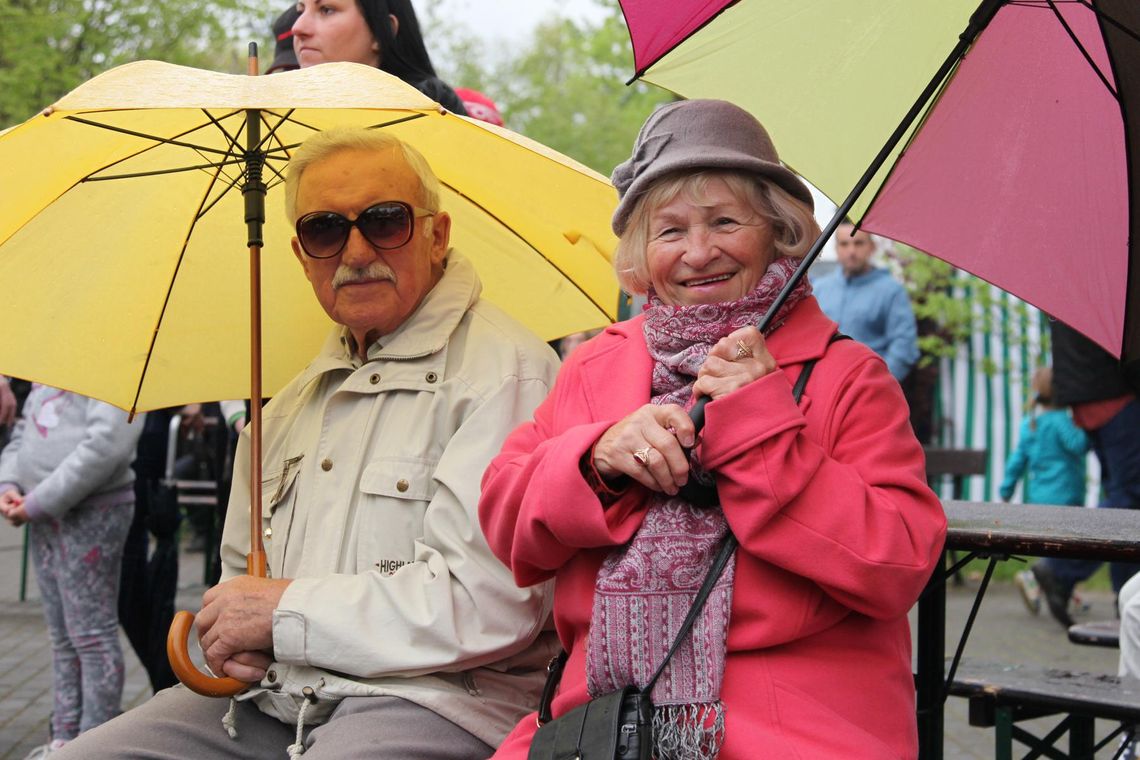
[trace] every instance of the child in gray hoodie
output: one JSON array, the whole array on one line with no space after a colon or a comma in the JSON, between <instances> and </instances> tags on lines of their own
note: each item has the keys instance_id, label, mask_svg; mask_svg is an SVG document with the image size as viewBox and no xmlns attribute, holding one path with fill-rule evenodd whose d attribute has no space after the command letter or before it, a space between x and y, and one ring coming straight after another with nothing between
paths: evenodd
<instances>
[{"instance_id":1,"label":"child in gray hoodie","mask_svg":"<svg viewBox=\"0 0 1140 760\"><path fill-rule=\"evenodd\" d=\"M117 599L122 551L134 509L132 462L142 421L128 425L126 413L100 401L36 383L25 402L22 414L0 458L0 512L12 525L28 524L31 548L53 652L53 707L51 742L39 751L45 756L80 733L119 714L123 681L123 658L118 637Z\"/></svg>"}]
</instances>

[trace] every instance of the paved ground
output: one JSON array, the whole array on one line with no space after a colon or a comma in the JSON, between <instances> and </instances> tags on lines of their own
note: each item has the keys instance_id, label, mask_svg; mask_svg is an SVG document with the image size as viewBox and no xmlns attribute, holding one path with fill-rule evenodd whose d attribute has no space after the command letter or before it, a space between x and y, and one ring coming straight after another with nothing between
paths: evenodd
<instances>
[{"instance_id":1,"label":"paved ground","mask_svg":"<svg viewBox=\"0 0 1140 760\"><path fill-rule=\"evenodd\" d=\"M49 688L50 652L34 582L29 580L28 601L18 602L20 570L21 532L0 524L0 674L0 760L17 760L47 737L47 720L51 707ZM1102 673L1115 673L1117 655L1113 651L1069 644L1063 630L1044 612L1036 618L1029 616L1012 585L997 585L986 597L965 656L998 663L1025 663ZM948 760L993 758L993 732L968 726L965 700L950 698L946 712L945 756ZM183 554L179 602L181 608L196 609L201 593L201 554ZM973 583L964 588L951 588L948 598L948 647L953 648L972 601ZM123 638L127 660L126 685L123 698L124 710L150 697L146 675ZM1084 617L1102 619L1112 615L1112 599L1109 593L1085 594L1091 607ZM1102 756L1109 759L1113 752L1105 751Z\"/></svg>"}]
</instances>

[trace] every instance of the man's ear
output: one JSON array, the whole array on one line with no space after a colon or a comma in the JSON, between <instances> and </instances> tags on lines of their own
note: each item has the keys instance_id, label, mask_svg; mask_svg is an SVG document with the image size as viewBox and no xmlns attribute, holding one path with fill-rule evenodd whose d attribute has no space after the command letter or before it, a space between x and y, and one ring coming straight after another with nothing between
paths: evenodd
<instances>
[{"instance_id":1,"label":"man's ear","mask_svg":"<svg viewBox=\"0 0 1140 760\"><path fill-rule=\"evenodd\" d=\"M442 263L446 256L449 249L451 218L446 212L440 211L433 216L431 232L432 241L431 246L431 259L433 264L438 265Z\"/></svg>"},{"instance_id":2,"label":"man's ear","mask_svg":"<svg viewBox=\"0 0 1140 760\"><path fill-rule=\"evenodd\" d=\"M304 253L300 245L299 240L295 235L291 240L291 245L294 253L304 271L307 278L309 274L308 263L308 258Z\"/></svg>"}]
</instances>

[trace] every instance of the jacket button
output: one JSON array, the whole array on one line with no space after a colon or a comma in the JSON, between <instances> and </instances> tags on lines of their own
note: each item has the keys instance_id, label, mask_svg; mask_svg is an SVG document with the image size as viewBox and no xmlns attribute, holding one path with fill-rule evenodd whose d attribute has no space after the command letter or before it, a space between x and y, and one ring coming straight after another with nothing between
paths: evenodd
<instances>
[{"instance_id":1,"label":"jacket button","mask_svg":"<svg viewBox=\"0 0 1140 760\"><path fill-rule=\"evenodd\" d=\"M266 674L266 680L270 683L275 683L277 679L277 675L275 669L269 669Z\"/></svg>"},{"instance_id":2,"label":"jacket button","mask_svg":"<svg viewBox=\"0 0 1140 760\"><path fill-rule=\"evenodd\" d=\"M407 491L409 487L408 481L404 479L397 480L396 486L397 490L402 493Z\"/></svg>"},{"instance_id":3,"label":"jacket button","mask_svg":"<svg viewBox=\"0 0 1140 760\"><path fill-rule=\"evenodd\" d=\"M437 373L433 372L428 372L425 377L426 381L429 383L435 383L438 379Z\"/></svg>"},{"instance_id":4,"label":"jacket button","mask_svg":"<svg viewBox=\"0 0 1140 760\"><path fill-rule=\"evenodd\" d=\"M269 527L264 529L263 536L265 540L270 540L272 537L272 529L273 528Z\"/></svg>"},{"instance_id":5,"label":"jacket button","mask_svg":"<svg viewBox=\"0 0 1140 760\"><path fill-rule=\"evenodd\" d=\"M369 378L369 382L374 385L379 383L381 379L381 375L378 373L372 373Z\"/></svg>"},{"instance_id":6,"label":"jacket button","mask_svg":"<svg viewBox=\"0 0 1140 760\"><path fill-rule=\"evenodd\" d=\"M331 470L333 466L333 463L331 459L326 458L321 462L321 466L322 470L326 471L326 472Z\"/></svg>"}]
</instances>

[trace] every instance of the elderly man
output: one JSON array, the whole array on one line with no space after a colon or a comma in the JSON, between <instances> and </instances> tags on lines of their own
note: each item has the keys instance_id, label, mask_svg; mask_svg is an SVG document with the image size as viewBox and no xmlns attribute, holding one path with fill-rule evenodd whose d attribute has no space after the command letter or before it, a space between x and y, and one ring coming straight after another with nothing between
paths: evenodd
<instances>
[{"instance_id":1,"label":"elderly man","mask_svg":"<svg viewBox=\"0 0 1140 760\"><path fill-rule=\"evenodd\" d=\"M480 297L480 282L471 264L449 247L450 217L439 208L439 182L415 149L379 131L347 130L317 134L300 147L287 172L286 207L298 230L292 247L322 306L338 325L315 360L265 407L263 524L270 579L242 576L248 544L248 441L242 436L222 548L223 582L206 592L198 621L201 646L211 669L255 684L232 702L201 697L178 686L69 745L60 757L213 757L276 758L301 754L315 758L486 758L518 718L536 705L545 667L557 644L545 629L550 600L546 588L516 589L509 572L489 551L475 518L481 473L506 436L548 394L556 369L556 356L539 340Z\"/></svg>"},{"instance_id":2,"label":"elderly man","mask_svg":"<svg viewBox=\"0 0 1140 760\"><path fill-rule=\"evenodd\" d=\"M839 324L840 331L874 350L886 363L891 374L902 383L919 358L916 324L908 294L886 269L874 267L871 262L876 246L873 237L845 221L835 232L836 251L840 269L813 282L815 296L826 315Z\"/></svg>"}]
</instances>

